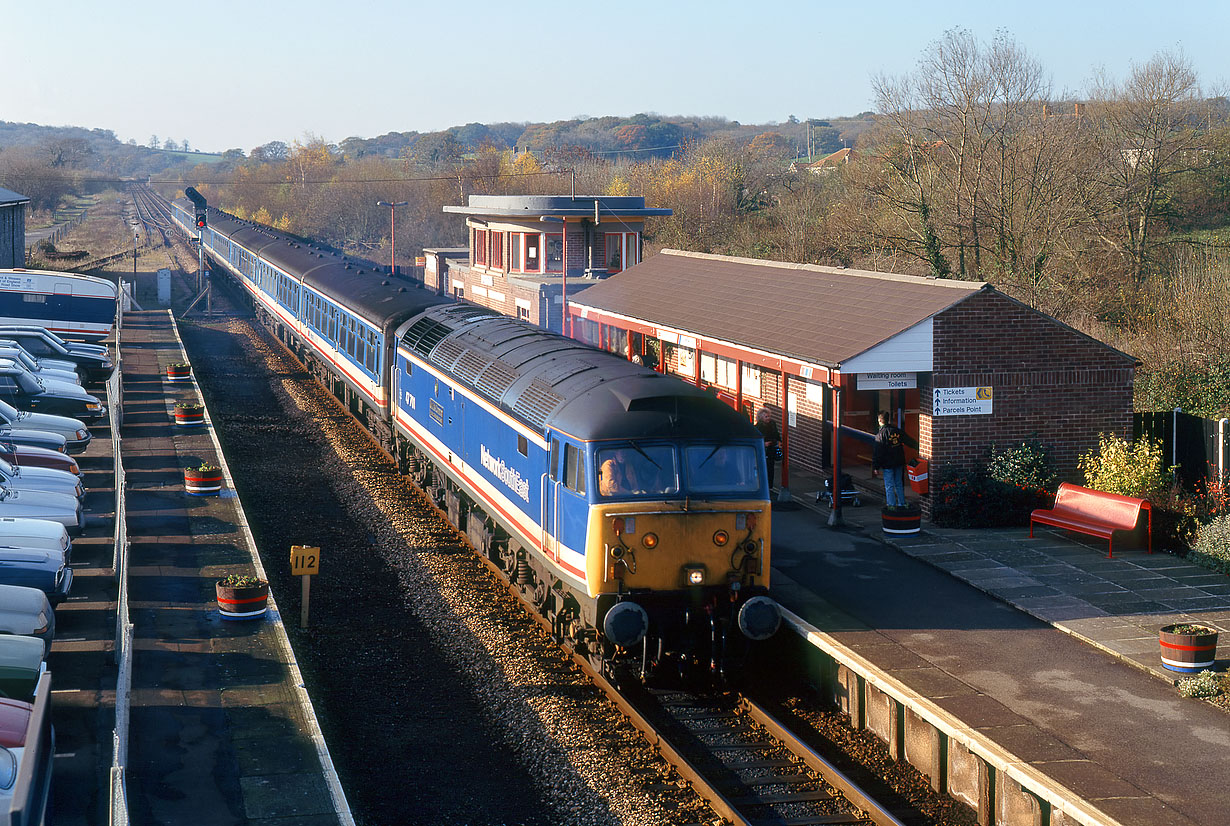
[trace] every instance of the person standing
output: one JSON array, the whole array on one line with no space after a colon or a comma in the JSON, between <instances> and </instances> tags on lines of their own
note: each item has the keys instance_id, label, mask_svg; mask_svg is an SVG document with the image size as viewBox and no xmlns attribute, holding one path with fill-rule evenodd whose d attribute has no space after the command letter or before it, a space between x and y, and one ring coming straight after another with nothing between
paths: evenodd
<instances>
[{"instance_id":1,"label":"person standing","mask_svg":"<svg viewBox=\"0 0 1230 826\"><path fill-rule=\"evenodd\" d=\"M904 433L890 422L890 414L886 411L880 411L878 418L880 426L875 438L872 470L874 475L877 471L882 472L886 498L887 507L904 507L906 503L904 493L903 477L905 464Z\"/></svg>"},{"instance_id":2,"label":"person standing","mask_svg":"<svg viewBox=\"0 0 1230 826\"><path fill-rule=\"evenodd\" d=\"M776 461L780 453L781 433L768 408L761 408L758 412L756 418L756 427L764 438L766 464L770 489L775 485L775 475Z\"/></svg>"}]
</instances>

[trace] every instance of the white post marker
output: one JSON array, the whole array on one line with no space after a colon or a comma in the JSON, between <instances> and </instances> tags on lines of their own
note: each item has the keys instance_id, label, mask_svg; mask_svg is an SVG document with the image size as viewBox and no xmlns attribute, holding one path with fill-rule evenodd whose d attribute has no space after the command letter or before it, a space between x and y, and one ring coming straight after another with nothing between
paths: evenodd
<instances>
[{"instance_id":1,"label":"white post marker","mask_svg":"<svg viewBox=\"0 0 1230 826\"><path fill-rule=\"evenodd\" d=\"M319 573L320 553L320 548L311 546L292 546L290 555L291 575L302 577L301 619L301 628L307 628L309 620L310 583L312 575Z\"/></svg>"}]
</instances>

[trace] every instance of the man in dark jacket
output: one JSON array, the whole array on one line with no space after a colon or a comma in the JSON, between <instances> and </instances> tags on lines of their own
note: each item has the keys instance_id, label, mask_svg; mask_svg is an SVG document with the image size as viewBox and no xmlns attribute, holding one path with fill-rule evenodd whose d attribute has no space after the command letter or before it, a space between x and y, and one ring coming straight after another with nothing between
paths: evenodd
<instances>
[{"instance_id":1,"label":"man in dark jacket","mask_svg":"<svg viewBox=\"0 0 1230 826\"><path fill-rule=\"evenodd\" d=\"M873 476L877 471L882 472L886 498L887 507L905 507L903 478L905 462L904 441L906 436L900 429L890 423L890 414L882 410L879 414L879 429L875 438L873 457Z\"/></svg>"},{"instance_id":2,"label":"man in dark jacket","mask_svg":"<svg viewBox=\"0 0 1230 826\"><path fill-rule=\"evenodd\" d=\"M764 438L766 463L770 488L774 487L775 481L776 462L780 448L781 434L777 424L767 408L761 408L758 412L756 418L756 427Z\"/></svg>"}]
</instances>

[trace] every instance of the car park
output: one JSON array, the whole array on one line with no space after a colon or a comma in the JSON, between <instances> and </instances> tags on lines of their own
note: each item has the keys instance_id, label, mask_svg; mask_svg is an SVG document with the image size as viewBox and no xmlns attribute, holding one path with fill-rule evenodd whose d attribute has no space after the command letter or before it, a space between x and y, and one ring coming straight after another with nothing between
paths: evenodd
<instances>
[{"instance_id":1,"label":"car park","mask_svg":"<svg viewBox=\"0 0 1230 826\"><path fill-rule=\"evenodd\" d=\"M73 495L43 491L22 489L0 486L0 517L9 517L42 519L56 522L64 526L71 536L83 532L85 521L84 514L80 501Z\"/></svg>"},{"instance_id":2,"label":"car park","mask_svg":"<svg viewBox=\"0 0 1230 826\"><path fill-rule=\"evenodd\" d=\"M39 589L20 586L0 585L0 634L7 634L34 637L43 641L45 654L49 651L55 630L55 615L47 596Z\"/></svg>"},{"instance_id":3,"label":"car park","mask_svg":"<svg viewBox=\"0 0 1230 826\"><path fill-rule=\"evenodd\" d=\"M68 446L64 436L47 431L32 429L14 428L4 423L0 416L0 439L5 445L16 446L30 446L43 448L64 454L68 454ZM86 433L90 434L87 428Z\"/></svg>"},{"instance_id":4,"label":"car park","mask_svg":"<svg viewBox=\"0 0 1230 826\"><path fill-rule=\"evenodd\" d=\"M64 601L70 592L73 579L73 571L65 565L61 554L39 549L9 548L0 548L0 584L36 588L45 593L53 607Z\"/></svg>"},{"instance_id":5,"label":"car park","mask_svg":"<svg viewBox=\"0 0 1230 826\"><path fill-rule=\"evenodd\" d=\"M0 398L20 410L68 416L84 419L98 419L105 415L106 409L99 399L89 394L79 385L40 379L12 359L0 358Z\"/></svg>"},{"instance_id":6,"label":"car park","mask_svg":"<svg viewBox=\"0 0 1230 826\"><path fill-rule=\"evenodd\" d=\"M0 637L0 697L26 702L32 702L40 675L46 670L44 648L42 641L34 637L6 635Z\"/></svg>"},{"instance_id":7,"label":"car park","mask_svg":"<svg viewBox=\"0 0 1230 826\"><path fill-rule=\"evenodd\" d=\"M0 547L21 548L36 548L61 553L66 564L71 561L72 543L66 527L59 523L42 519L4 517L0 519Z\"/></svg>"},{"instance_id":8,"label":"car park","mask_svg":"<svg viewBox=\"0 0 1230 826\"><path fill-rule=\"evenodd\" d=\"M49 367L31 356L22 348L14 343L6 345L4 341L0 339L0 358L10 358L19 363L32 373L41 378L77 384L81 384L81 378L71 365L64 369Z\"/></svg>"},{"instance_id":9,"label":"car park","mask_svg":"<svg viewBox=\"0 0 1230 826\"><path fill-rule=\"evenodd\" d=\"M93 437L87 426L81 420L72 417L32 412L18 409L0 398L0 427L7 423L8 427L24 430L44 431L62 436L66 443L67 452L74 455L85 451Z\"/></svg>"},{"instance_id":10,"label":"car park","mask_svg":"<svg viewBox=\"0 0 1230 826\"><path fill-rule=\"evenodd\" d=\"M16 341L31 355L37 358L49 358L72 362L85 383L100 383L109 379L115 367L105 346L68 342L43 328L23 325L0 325L0 338Z\"/></svg>"},{"instance_id":11,"label":"car park","mask_svg":"<svg viewBox=\"0 0 1230 826\"><path fill-rule=\"evenodd\" d=\"M18 445L0 440L0 458L5 460L18 467L37 467L53 469L69 473L77 477L81 475L80 467L77 461L65 453L50 449L26 445Z\"/></svg>"}]
</instances>

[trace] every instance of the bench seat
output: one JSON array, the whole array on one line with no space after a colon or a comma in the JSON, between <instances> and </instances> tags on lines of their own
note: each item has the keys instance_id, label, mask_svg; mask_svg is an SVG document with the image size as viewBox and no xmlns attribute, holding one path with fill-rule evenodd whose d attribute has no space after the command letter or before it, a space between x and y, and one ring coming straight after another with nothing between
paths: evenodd
<instances>
[{"instance_id":1,"label":"bench seat","mask_svg":"<svg viewBox=\"0 0 1230 826\"><path fill-rule=\"evenodd\" d=\"M1108 539L1108 558L1113 558L1113 533L1119 530L1130 531L1135 529L1141 510L1145 511L1147 520L1148 551L1152 554L1151 531L1151 506L1146 500L1098 491L1063 482L1057 491L1054 506L1049 509L1036 509L1030 515L1030 535L1032 539L1034 523L1038 523Z\"/></svg>"}]
</instances>

